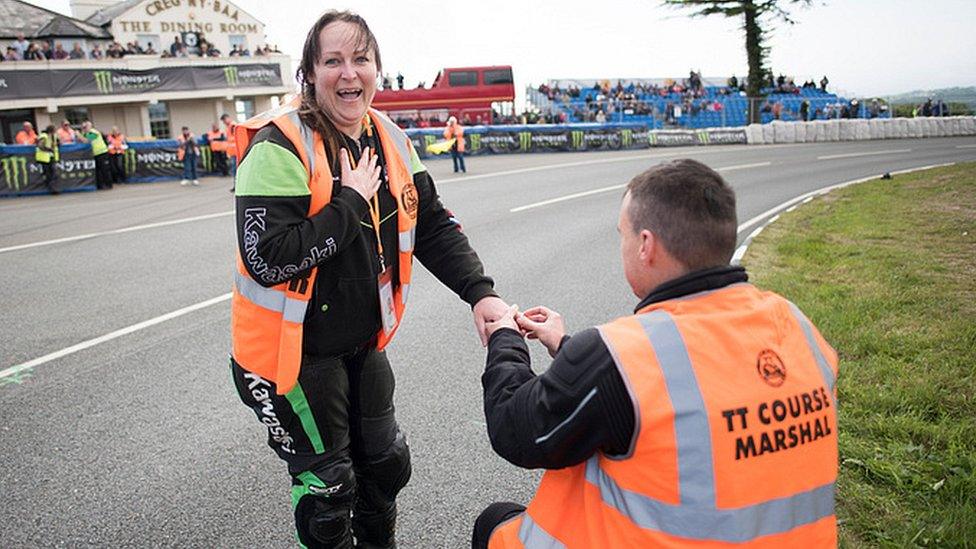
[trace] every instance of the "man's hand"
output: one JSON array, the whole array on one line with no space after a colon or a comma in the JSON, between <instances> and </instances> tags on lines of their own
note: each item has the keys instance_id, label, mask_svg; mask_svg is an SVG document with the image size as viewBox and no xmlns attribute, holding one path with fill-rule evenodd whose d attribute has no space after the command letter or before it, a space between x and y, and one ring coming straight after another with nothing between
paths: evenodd
<instances>
[{"instance_id":1,"label":"man's hand","mask_svg":"<svg viewBox=\"0 0 976 549\"><path fill-rule=\"evenodd\" d=\"M486 331L486 323L496 321L502 317L508 311L509 307L502 299L494 296L487 296L478 301L473 308L474 321L476 330L479 336L483 347L487 345L488 338L490 334Z\"/></svg>"},{"instance_id":2,"label":"man's hand","mask_svg":"<svg viewBox=\"0 0 976 549\"><path fill-rule=\"evenodd\" d=\"M494 321L490 321L486 322L485 330L488 337L500 328L509 328L521 332L515 318L518 316L518 305L513 305L507 308L505 312L501 317Z\"/></svg>"},{"instance_id":3,"label":"man's hand","mask_svg":"<svg viewBox=\"0 0 976 549\"><path fill-rule=\"evenodd\" d=\"M527 333L527 337L531 339L538 339L549 351L550 356L554 357L565 334L565 330L561 314L542 306L538 306L527 310L516 318L517 324L522 331Z\"/></svg>"}]
</instances>

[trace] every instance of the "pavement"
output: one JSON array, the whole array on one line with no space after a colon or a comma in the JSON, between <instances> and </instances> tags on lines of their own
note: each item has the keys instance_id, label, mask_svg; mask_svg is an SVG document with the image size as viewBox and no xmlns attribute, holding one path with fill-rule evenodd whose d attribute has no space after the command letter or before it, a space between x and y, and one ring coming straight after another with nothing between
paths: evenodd
<instances>
[{"instance_id":1,"label":"pavement","mask_svg":"<svg viewBox=\"0 0 976 549\"><path fill-rule=\"evenodd\" d=\"M265 432L234 392L228 367L230 287L236 245L230 179L204 178L200 187L181 187L175 182L123 185L108 191L0 200L0 323L0 517L0 547L294 547L288 475L265 442ZM445 205L457 215L504 298L524 308L542 303L564 314L570 333L630 312L637 301L623 280L616 229L619 202L628 179L659 161L684 157L696 158L719 170L737 191L741 241L777 206L807 192L854 179L915 167L976 160L976 140L972 137L759 146L723 146L608 152L507 155L467 158L468 175L453 175L449 158L426 161ZM529 501L541 472L518 470L492 453L485 431L480 383L485 353L474 333L469 308L423 269L417 269L405 322L388 352L397 377L396 412L412 448L413 478L400 497L399 544L401 548L466 547L476 514L494 500ZM545 370L549 357L533 342L535 371Z\"/></svg>"}]
</instances>

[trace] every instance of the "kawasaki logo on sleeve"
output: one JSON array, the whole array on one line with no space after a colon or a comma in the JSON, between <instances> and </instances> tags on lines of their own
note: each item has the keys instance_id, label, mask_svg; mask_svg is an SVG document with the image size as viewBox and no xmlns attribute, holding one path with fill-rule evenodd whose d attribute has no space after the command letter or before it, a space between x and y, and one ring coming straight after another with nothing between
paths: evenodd
<instances>
[{"instance_id":1,"label":"kawasaki logo on sleeve","mask_svg":"<svg viewBox=\"0 0 976 549\"><path fill-rule=\"evenodd\" d=\"M11 156L0 159L6 186L15 191L19 191L23 188L26 188L29 182L29 174L27 160L25 157Z\"/></svg>"},{"instance_id":2,"label":"kawasaki logo on sleeve","mask_svg":"<svg viewBox=\"0 0 976 549\"><path fill-rule=\"evenodd\" d=\"M111 76L111 71L95 71L93 73L99 93L104 94L108 94L112 92L114 88Z\"/></svg>"}]
</instances>

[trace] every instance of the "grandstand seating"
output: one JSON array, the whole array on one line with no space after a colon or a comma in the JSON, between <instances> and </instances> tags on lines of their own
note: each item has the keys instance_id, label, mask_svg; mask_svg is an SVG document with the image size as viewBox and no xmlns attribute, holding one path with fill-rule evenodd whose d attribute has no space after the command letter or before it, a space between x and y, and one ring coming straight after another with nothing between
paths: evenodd
<instances>
[{"instance_id":1,"label":"grandstand seating","mask_svg":"<svg viewBox=\"0 0 976 549\"><path fill-rule=\"evenodd\" d=\"M705 94L692 100L693 107L689 112L684 109L685 97L680 93L668 93L664 95L640 92L631 84L624 88L624 94L633 94L635 102L643 104L651 114L637 114L627 107L628 101L614 101L614 112L607 114L607 122L643 123L654 129L665 128L665 114L669 103L682 108L680 115L675 117L673 126L690 129L744 126L748 124L749 101L742 92L719 86L704 86ZM778 102L781 106L780 119L786 121L800 120L801 103L809 101L807 120L839 118L842 107L852 104L849 100L819 89L820 88L798 88L799 93L775 93L776 89L768 89L765 100L770 106ZM601 92L592 88L583 88L578 96L565 103L558 98L550 102L546 100L545 109L565 113L568 122L586 122L582 115L591 111L588 102L597 102L607 112L607 99L597 99ZM869 118L868 106L862 101L858 107L857 118ZM773 112L761 112L761 123L768 123L774 119ZM719 108L715 110L699 107L706 103L718 104ZM891 118L890 110L877 114L881 118Z\"/></svg>"}]
</instances>

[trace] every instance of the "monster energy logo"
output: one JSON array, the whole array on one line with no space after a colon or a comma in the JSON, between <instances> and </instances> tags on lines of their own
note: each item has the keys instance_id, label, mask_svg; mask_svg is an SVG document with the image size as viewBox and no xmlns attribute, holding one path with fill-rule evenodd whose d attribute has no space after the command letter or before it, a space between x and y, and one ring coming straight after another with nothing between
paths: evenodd
<instances>
[{"instance_id":1,"label":"monster energy logo","mask_svg":"<svg viewBox=\"0 0 976 549\"><path fill-rule=\"evenodd\" d=\"M200 158L202 167L204 171L213 171L213 161L212 150L210 146L201 147L201 158Z\"/></svg>"},{"instance_id":2,"label":"monster energy logo","mask_svg":"<svg viewBox=\"0 0 976 549\"><path fill-rule=\"evenodd\" d=\"M698 138L700 143L705 145L709 144L710 138L709 133L706 131L699 131L698 134Z\"/></svg>"},{"instance_id":3,"label":"monster energy logo","mask_svg":"<svg viewBox=\"0 0 976 549\"><path fill-rule=\"evenodd\" d=\"M628 129L623 129L621 132L621 141L622 147L629 147L632 142L632 130Z\"/></svg>"},{"instance_id":4,"label":"monster energy logo","mask_svg":"<svg viewBox=\"0 0 976 549\"><path fill-rule=\"evenodd\" d=\"M476 151L480 149L481 145L481 134L471 134L470 136L471 152Z\"/></svg>"},{"instance_id":5,"label":"monster energy logo","mask_svg":"<svg viewBox=\"0 0 976 549\"><path fill-rule=\"evenodd\" d=\"M19 191L28 185L29 181L29 175L26 157L10 156L1 159L5 182L9 188L15 191Z\"/></svg>"},{"instance_id":6,"label":"monster energy logo","mask_svg":"<svg viewBox=\"0 0 976 549\"><path fill-rule=\"evenodd\" d=\"M237 67L224 67L224 75L228 86L237 86L239 82L238 79L238 71Z\"/></svg>"},{"instance_id":7,"label":"monster energy logo","mask_svg":"<svg viewBox=\"0 0 976 549\"><path fill-rule=\"evenodd\" d=\"M519 132L519 138L520 150L524 151L528 151L531 147L531 139L532 135L531 132Z\"/></svg>"},{"instance_id":8,"label":"monster energy logo","mask_svg":"<svg viewBox=\"0 0 976 549\"><path fill-rule=\"evenodd\" d=\"M124 171L127 177L128 176L135 173L137 168L137 155L135 150L130 148L125 150L123 158L124 162Z\"/></svg>"},{"instance_id":9,"label":"monster energy logo","mask_svg":"<svg viewBox=\"0 0 976 549\"><path fill-rule=\"evenodd\" d=\"M575 149L583 149L585 145L584 136L584 131L575 130L571 132L572 148Z\"/></svg>"},{"instance_id":10,"label":"monster energy logo","mask_svg":"<svg viewBox=\"0 0 976 549\"><path fill-rule=\"evenodd\" d=\"M93 73L99 93L106 94L110 93L114 90L111 71L96 71Z\"/></svg>"},{"instance_id":11,"label":"monster energy logo","mask_svg":"<svg viewBox=\"0 0 976 549\"><path fill-rule=\"evenodd\" d=\"M657 145L657 134L652 132L653 133L649 133L649 143L652 147Z\"/></svg>"},{"instance_id":12,"label":"monster energy logo","mask_svg":"<svg viewBox=\"0 0 976 549\"><path fill-rule=\"evenodd\" d=\"M435 143L437 138L433 135L424 135L425 146L424 148L426 151L426 147L431 145Z\"/></svg>"}]
</instances>

